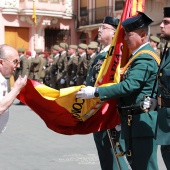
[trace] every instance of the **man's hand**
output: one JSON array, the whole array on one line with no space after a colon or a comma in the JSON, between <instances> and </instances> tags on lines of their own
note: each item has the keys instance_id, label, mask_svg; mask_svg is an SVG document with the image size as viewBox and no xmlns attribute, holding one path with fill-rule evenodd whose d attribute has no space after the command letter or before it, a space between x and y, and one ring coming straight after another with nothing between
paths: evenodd
<instances>
[{"instance_id":1,"label":"man's hand","mask_svg":"<svg viewBox=\"0 0 170 170\"><path fill-rule=\"evenodd\" d=\"M95 87L88 86L84 88L80 88L82 89L80 91L76 93L76 98L84 99L95 98L94 94L95 92Z\"/></svg>"},{"instance_id":2,"label":"man's hand","mask_svg":"<svg viewBox=\"0 0 170 170\"><path fill-rule=\"evenodd\" d=\"M148 97L144 99L143 104L143 109L155 110L155 109L157 105L157 100L153 98Z\"/></svg>"},{"instance_id":3,"label":"man's hand","mask_svg":"<svg viewBox=\"0 0 170 170\"><path fill-rule=\"evenodd\" d=\"M65 79L61 78L60 80L60 84L65 84Z\"/></svg>"},{"instance_id":4,"label":"man's hand","mask_svg":"<svg viewBox=\"0 0 170 170\"><path fill-rule=\"evenodd\" d=\"M27 81L27 77L26 74L23 78L19 75L18 79L15 81L13 88L17 88L15 89L19 90L19 93L21 89L26 85Z\"/></svg>"},{"instance_id":5,"label":"man's hand","mask_svg":"<svg viewBox=\"0 0 170 170\"><path fill-rule=\"evenodd\" d=\"M74 82L72 81L70 81L70 85L74 85Z\"/></svg>"}]
</instances>

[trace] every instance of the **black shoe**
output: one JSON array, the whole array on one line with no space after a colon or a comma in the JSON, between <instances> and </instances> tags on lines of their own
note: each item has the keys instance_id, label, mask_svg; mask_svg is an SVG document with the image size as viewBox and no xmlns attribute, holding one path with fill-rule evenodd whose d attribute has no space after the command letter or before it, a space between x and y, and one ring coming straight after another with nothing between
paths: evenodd
<instances>
[{"instance_id":1,"label":"black shoe","mask_svg":"<svg viewBox=\"0 0 170 170\"><path fill-rule=\"evenodd\" d=\"M17 105L26 105L24 103L20 102L18 103L15 104Z\"/></svg>"}]
</instances>

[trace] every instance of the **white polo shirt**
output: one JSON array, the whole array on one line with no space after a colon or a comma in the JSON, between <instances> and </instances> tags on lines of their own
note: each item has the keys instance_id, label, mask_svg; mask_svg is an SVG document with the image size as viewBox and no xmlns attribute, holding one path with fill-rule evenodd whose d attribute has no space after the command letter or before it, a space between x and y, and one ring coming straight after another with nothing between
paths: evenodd
<instances>
[{"instance_id":1,"label":"white polo shirt","mask_svg":"<svg viewBox=\"0 0 170 170\"><path fill-rule=\"evenodd\" d=\"M3 77L1 73L0 74L0 102L1 102L3 98L7 93L8 92L7 89L8 89L7 84L7 80ZM0 133L4 132L6 128L9 117L9 111L8 109L2 114L0 114Z\"/></svg>"}]
</instances>

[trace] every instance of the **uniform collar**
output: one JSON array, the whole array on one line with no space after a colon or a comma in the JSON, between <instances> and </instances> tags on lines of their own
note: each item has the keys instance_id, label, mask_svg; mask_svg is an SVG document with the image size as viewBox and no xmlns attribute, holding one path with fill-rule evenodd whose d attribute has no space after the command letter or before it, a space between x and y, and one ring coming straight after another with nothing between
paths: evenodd
<instances>
[{"instance_id":1,"label":"uniform collar","mask_svg":"<svg viewBox=\"0 0 170 170\"><path fill-rule=\"evenodd\" d=\"M0 73L0 82L5 82L6 80L4 76Z\"/></svg>"},{"instance_id":2,"label":"uniform collar","mask_svg":"<svg viewBox=\"0 0 170 170\"><path fill-rule=\"evenodd\" d=\"M132 55L136 54L141 48L150 43L148 42L146 42L146 43L142 45L132 52Z\"/></svg>"},{"instance_id":3,"label":"uniform collar","mask_svg":"<svg viewBox=\"0 0 170 170\"><path fill-rule=\"evenodd\" d=\"M103 49L105 53L106 52L109 51L110 45L107 46L103 48L105 49Z\"/></svg>"}]
</instances>

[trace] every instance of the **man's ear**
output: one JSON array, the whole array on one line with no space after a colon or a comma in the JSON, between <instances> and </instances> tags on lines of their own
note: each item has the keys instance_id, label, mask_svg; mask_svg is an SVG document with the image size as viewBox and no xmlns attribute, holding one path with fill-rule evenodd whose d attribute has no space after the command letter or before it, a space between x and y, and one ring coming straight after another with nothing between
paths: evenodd
<instances>
[{"instance_id":1,"label":"man's ear","mask_svg":"<svg viewBox=\"0 0 170 170\"><path fill-rule=\"evenodd\" d=\"M2 58L1 60L0 58L0 64L4 63L3 62Z\"/></svg>"}]
</instances>

